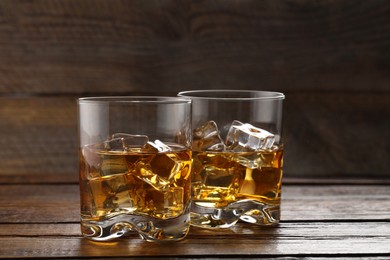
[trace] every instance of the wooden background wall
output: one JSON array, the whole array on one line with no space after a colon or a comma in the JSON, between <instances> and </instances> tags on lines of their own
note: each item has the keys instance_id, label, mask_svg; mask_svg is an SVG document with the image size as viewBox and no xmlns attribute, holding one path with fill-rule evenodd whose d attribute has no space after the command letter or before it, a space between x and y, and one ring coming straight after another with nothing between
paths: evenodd
<instances>
[{"instance_id":1,"label":"wooden background wall","mask_svg":"<svg viewBox=\"0 0 390 260\"><path fill-rule=\"evenodd\" d=\"M0 181L5 182L77 182L77 115L76 98L82 96L148 94L175 95L179 90L198 89L249 89L282 91L286 93L285 114L286 151L285 156L285 177L312 176L390 177L390 0L213 0L207 1L167 0L110 1L102 0L1 0L0 8Z\"/></svg>"}]
</instances>

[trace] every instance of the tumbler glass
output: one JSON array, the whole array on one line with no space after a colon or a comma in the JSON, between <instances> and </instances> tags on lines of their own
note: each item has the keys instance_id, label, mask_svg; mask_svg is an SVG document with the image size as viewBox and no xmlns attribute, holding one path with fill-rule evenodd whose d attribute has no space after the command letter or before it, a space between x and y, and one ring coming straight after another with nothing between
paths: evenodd
<instances>
[{"instance_id":1,"label":"tumbler glass","mask_svg":"<svg viewBox=\"0 0 390 260\"><path fill-rule=\"evenodd\" d=\"M231 227L239 220L260 225L270 225L277 224L280 219L280 208L283 158L282 117L282 105L284 98L284 94L276 92L241 90L195 90L179 92L178 96L191 98L192 102L193 151L191 225L208 228L224 228Z\"/></svg>"},{"instance_id":2,"label":"tumbler glass","mask_svg":"<svg viewBox=\"0 0 390 260\"><path fill-rule=\"evenodd\" d=\"M148 241L174 241L183 239L188 232L190 223L190 177L192 154L191 149L191 99L175 97L161 97L134 96L130 97L96 97L82 98L78 100L79 116L79 163L81 206L81 228L83 236L96 241L105 241L120 237L131 231L135 231L144 239Z\"/></svg>"}]
</instances>

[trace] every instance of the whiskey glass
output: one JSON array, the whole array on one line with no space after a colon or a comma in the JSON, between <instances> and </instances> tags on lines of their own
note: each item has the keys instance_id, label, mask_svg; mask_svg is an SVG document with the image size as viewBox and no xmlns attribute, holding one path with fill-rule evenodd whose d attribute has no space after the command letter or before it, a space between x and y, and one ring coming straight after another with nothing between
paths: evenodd
<instances>
[{"instance_id":1,"label":"whiskey glass","mask_svg":"<svg viewBox=\"0 0 390 260\"><path fill-rule=\"evenodd\" d=\"M283 161L282 110L283 101L285 97L283 93L265 91L243 90L193 90L180 92L178 96L192 99L192 123L193 135L192 152L193 150L191 221L192 225L205 228L227 228L232 226L239 220L260 225L276 225L280 219L280 211L282 176Z\"/></svg>"},{"instance_id":2,"label":"whiskey glass","mask_svg":"<svg viewBox=\"0 0 390 260\"><path fill-rule=\"evenodd\" d=\"M81 228L83 236L95 241L106 241L121 237L132 232L136 232L144 239L148 241L175 241L183 239L187 235L190 224L190 176L192 156L191 147L191 99L172 97L131 96L127 97L90 97L78 99L79 125L79 163L81 214Z\"/></svg>"}]
</instances>

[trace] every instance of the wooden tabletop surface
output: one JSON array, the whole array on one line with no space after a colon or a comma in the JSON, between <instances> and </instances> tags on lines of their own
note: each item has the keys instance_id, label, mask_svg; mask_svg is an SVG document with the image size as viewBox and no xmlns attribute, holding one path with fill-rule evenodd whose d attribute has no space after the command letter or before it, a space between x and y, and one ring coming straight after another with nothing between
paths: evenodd
<instances>
[{"instance_id":1,"label":"wooden tabletop surface","mask_svg":"<svg viewBox=\"0 0 390 260\"><path fill-rule=\"evenodd\" d=\"M119 258L138 257L203 258L212 259L216 258L279 257L308 257L313 258L336 257L390 258L390 179L376 180L330 180L290 179L286 178L283 185L282 202L282 219L279 225L274 227L262 227L241 223L228 230L208 230L192 227L186 239L180 242L164 244L156 244L143 241L135 234L110 242L92 242L81 237L79 225L79 188L77 183L0 183L0 258L48 257L53 258Z\"/></svg>"},{"instance_id":2,"label":"wooden tabletop surface","mask_svg":"<svg viewBox=\"0 0 390 260\"><path fill-rule=\"evenodd\" d=\"M0 155L0 258L46 258L89 259L138 257L155 259L160 257L183 258L294 258L325 259L343 257L390 259L390 105L390 1L383 0L369 1L362 0L324 1L231 0L199 1L188 0L144 1L101 0L85 1L46 1L2 0L0 4L0 128L2 149ZM125 95L173 95L182 90L209 89L245 89L277 91L286 93L283 118L286 146L282 200L282 218L279 226L266 228L240 223L232 229L212 231L192 228L186 240L166 245L147 243L134 235L108 243L91 242L81 237L79 225L79 193L77 173L77 98L84 96ZM291 179L298 176L309 176L313 179ZM319 175L333 178L318 179Z\"/></svg>"}]
</instances>

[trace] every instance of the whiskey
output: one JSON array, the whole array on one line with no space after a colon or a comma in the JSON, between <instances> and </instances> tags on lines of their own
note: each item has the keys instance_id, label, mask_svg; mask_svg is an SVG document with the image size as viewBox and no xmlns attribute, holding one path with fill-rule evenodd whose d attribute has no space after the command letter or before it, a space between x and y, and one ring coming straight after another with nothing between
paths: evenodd
<instances>
[{"instance_id":1,"label":"whiskey","mask_svg":"<svg viewBox=\"0 0 390 260\"><path fill-rule=\"evenodd\" d=\"M91 146L83 147L80 151L80 180L81 202L82 231L83 235L95 240L107 240L126 231L135 230L142 236L182 236L184 232L189 232L185 222L189 220L190 188L191 151L187 148L169 144L170 150L162 152L146 150L142 147L133 147L125 151L115 151L95 149ZM166 232L159 228L157 223L161 222L162 227L165 221L178 221L177 230ZM151 218L155 226L149 227Z\"/></svg>"},{"instance_id":2,"label":"whiskey","mask_svg":"<svg viewBox=\"0 0 390 260\"><path fill-rule=\"evenodd\" d=\"M280 216L281 182L282 178L283 154L283 149L275 146L270 149L254 152L219 152L207 151L193 152L192 200L191 219L191 223L196 226L207 227L228 227L233 225L240 219L248 222L265 225L270 225L278 223Z\"/></svg>"}]
</instances>

